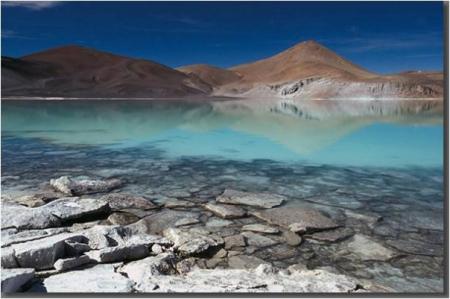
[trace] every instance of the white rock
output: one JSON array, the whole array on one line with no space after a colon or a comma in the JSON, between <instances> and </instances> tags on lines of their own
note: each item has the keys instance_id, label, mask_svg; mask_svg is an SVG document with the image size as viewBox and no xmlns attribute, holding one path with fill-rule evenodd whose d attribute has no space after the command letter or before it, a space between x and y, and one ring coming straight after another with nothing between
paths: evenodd
<instances>
[{"instance_id":1,"label":"white rock","mask_svg":"<svg viewBox=\"0 0 450 299\"><path fill-rule=\"evenodd\" d=\"M84 253L88 256L93 260L99 263L110 263L123 261L140 259L146 257L150 254L149 250L147 246L141 244L137 245L133 244L134 245L121 245L113 247L104 248L99 250L94 250Z\"/></svg>"},{"instance_id":2,"label":"white rock","mask_svg":"<svg viewBox=\"0 0 450 299\"><path fill-rule=\"evenodd\" d=\"M174 267L175 257L173 253L161 253L160 255L148 257L142 260L131 262L119 268L119 272L124 273L132 280L137 283L141 283L151 276L156 275L167 274L174 271Z\"/></svg>"},{"instance_id":3,"label":"white rock","mask_svg":"<svg viewBox=\"0 0 450 299\"><path fill-rule=\"evenodd\" d=\"M216 269L212 270L198 269L194 269L184 275L156 275L150 277L136 287L141 292L174 292L178 293L203 292L217 292L221 293L240 292L246 293L261 292L277 292L290 293L294 292L305 293L348 293L353 291L356 287L355 281L343 275L338 275L322 270L308 270L296 272L288 274L272 270L268 271L267 265L261 265L262 269L258 268L251 270L232 269L220 270Z\"/></svg>"},{"instance_id":4,"label":"white rock","mask_svg":"<svg viewBox=\"0 0 450 299\"><path fill-rule=\"evenodd\" d=\"M43 280L43 288L45 288L48 293L130 293L133 289L133 282L127 278L120 274L115 272L114 266L110 264L100 264L87 269L77 270L67 272L59 274L53 275Z\"/></svg>"},{"instance_id":5,"label":"white rock","mask_svg":"<svg viewBox=\"0 0 450 299\"><path fill-rule=\"evenodd\" d=\"M190 229L192 230L174 228L170 228L163 231L164 236L174 242L174 247L181 253L185 255L189 255L198 254L203 252L207 250L211 247L215 247L223 244L223 239L217 236L211 235L206 235L205 233L198 230Z\"/></svg>"}]
</instances>

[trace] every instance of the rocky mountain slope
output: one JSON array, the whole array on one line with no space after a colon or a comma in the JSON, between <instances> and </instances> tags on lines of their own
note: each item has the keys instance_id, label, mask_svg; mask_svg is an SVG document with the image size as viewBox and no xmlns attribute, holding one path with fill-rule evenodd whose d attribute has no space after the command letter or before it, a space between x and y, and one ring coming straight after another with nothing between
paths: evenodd
<instances>
[{"instance_id":1,"label":"rocky mountain slope","mask_svg":"<svg viewBox=\"0 0 450 299\"><path fill-rule=\"evenodd\" d=\"M80 97L93 98L97 97L128 98L223 96L258 98L339 98L344 99L353 98L443 98L443 74L438 72L424 72L414 71L388 75L379 75L354 64L314 41L307 41L298 44L274 56L251 63L225 69L203 64L181 67L176 70L151 61L124 57L77 46L70 46L47 50L17 59L2 57L2 92L4 96Z\"/></svg>"},{"instance_id":2,"label":"rocky mountain slope","mask_svg":"<svg viewBox=\"0 0 450 299\"><path fill-rule=\"evenodd\" d=\"M98 97L182 97L192 95L207 95L210 91L210 87L202 81L163 65L151 61L124 57L77 46L69 46L49 50L23 57L19 59L7 58L2 58L2 94L8 96L41 96L64 97L83 97L87 98Z\"/></svg>"}]
</instances>

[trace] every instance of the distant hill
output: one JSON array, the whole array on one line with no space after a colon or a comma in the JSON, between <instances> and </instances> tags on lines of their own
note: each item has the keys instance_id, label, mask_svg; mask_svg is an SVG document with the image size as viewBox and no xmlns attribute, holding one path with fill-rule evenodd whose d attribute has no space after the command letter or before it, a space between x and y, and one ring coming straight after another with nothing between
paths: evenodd
<instances>
[{"instance_id":1,"label":"distant hill","mask_svg":"<svg viewBox=\"0 0 450 299\"><path fill-rule=\"evenodd\" d=\"M210 86L183 73L158 63L146 60L129 58L78 46L65 46L25 56L19 59L7 58L2 58L2 95L81 97L179 97L194 95L207 95L210 91Z\"/></svg>"},{"instance_id":2,"label":"distant hill","mask_svg":"<svg viewBox=\"0 0 450 299\"><path fill-rule=\"evenodd\" d=\"M19 58L2 57L2 95L7 96L79 97L150 98L226 96L251 97L298 98L442 98L444 81L442 72L429 72L411 71L389 75L380 75L369 71L347 60L325 47L314 41L305 41L271 57L254 62L226 69L203 64L186 66L175 69L147 60L129 58L78 46L69 46L52 49Z\"/></svg>"}]
</instances>

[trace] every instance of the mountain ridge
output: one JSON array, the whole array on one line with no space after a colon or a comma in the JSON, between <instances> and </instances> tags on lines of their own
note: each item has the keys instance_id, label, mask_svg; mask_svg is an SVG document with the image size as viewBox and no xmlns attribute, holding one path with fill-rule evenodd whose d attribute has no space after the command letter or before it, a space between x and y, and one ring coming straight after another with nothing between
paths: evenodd
<instances>
[{"instance_id":1,"label":"mountain ridge","mask_svg":"<svg viewBox=\"0 0 450 299\"><path fill-rule=\"evenodd\" d=\"M174 69L154 61L124 56L76 45L68 45L44 50L17 58L2 57L2 94L9 97L20 96L38 97L133 98L209 97L214 96L296 98L323 98L358 97L369 98L392 97L443 97L443 75L438 73L413 71L409 71L397 74L382 75L371 72L353 63L318 43L310 40L299 43L277 54L257 61L239 65L227 69L205 64L200 64L184 66Z\"/></svg>"}]
</instances>

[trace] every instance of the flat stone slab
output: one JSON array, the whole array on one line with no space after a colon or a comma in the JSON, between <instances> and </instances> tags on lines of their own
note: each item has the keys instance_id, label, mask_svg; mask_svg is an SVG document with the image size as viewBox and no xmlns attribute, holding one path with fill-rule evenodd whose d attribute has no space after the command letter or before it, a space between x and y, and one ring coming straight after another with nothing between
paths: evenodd
<instances>
[{"instance_id":1,"label":"flat stone slab","mask_svg":"<svg viewBox=\"0 0 450 299\"><path fill-rule=\"evenodd\" d=\"M160 234L166 229L171 227L175 227L175 223L179 220L183 218L198 218L200 213L189 212L166 209L159 212L141 219L141 220L127 226L135 232L144 233L156 234Z\"/></svg>"},{"instance_id":2,"label":"flat stone slab","mask_svg":"<svg viewBox=\"0 0 450 299\"><path fill-rule=\"evenodd\" d=\"M286 199L286 197L279 195L267 193L254 193L238 191L230 189L226 189L221 195L216 198L216 201L222 203L226 204L245 205L263 208L272 208L281 205Z\"/></svg>"},{"instance_id":3,"label":"flat stone slab","mask_svg":"<svg viewBox=\"0 0 450 299\"><path fill-rule=\"evenodd\" d=\"M225 245L225 249L230 249L234 247L242 247L246 246L245 238L241 235L233 235L224 238Z\"/></svg>"},{"instance_id":4,"label":"flat stone slab","mask_svg":"<svg viewBox=\"0 0 450 299\"><path fill-rule=\"evenodd\" d=\"M216 204L212 202L206 203L203 207L218 216L225 219L231 219L244 217L246 215L246 211L243 209L239 207L230 205Z\"/></svg>"},{"instance_id":5,"label":"flat stone slab","mask_svg":"<svg viewBox=\"0 0 450 299\"><path fill-rule=\"evenodd\" d=\"M302 234L305 233L313 232L330 229L338 227L338 224L324 214L317 210L299 207L281 207L272 209L254 212L253 215L271 224L278 225L282 227L287 228L294 232Z\"/></svg>"},{"instance_id":6,"label":"flat stone slab","mask_svg":"<svg viewBox=\"0 0 450 299\"><path fill-rule=\"evenodd\" d=\"M60 226L61 222L56 216L49 214L48 210L42 208L46 206L44 206L33 208L26 207L18 204L2 202L1 215L1 228L4 229L8 228L27 229L42 229L44 228Z\"/></svg>"},{"instance_id":7,"label":"flat stone slab","mask_svg":"<svg viewBox=\"0 0 450 299\"><path fill-rule=\"evenodd\" d=\"M50 228L46 229L37 229L20 231L15 233L2 235L1 242L1 247L3 247L18 243L21 243L44 238L65 232L69 232L67 228Z\"/></svg>"},{"instance_id":8,"label":"flat stone slab","mask_svg":"<svg viewBox=\"0 0 450 299\"><path fill-rule=\"evenodd\" d=\"M31 268L15 268L11 269L1 269L1 289L2 293L14 293L20 291L22 286L31 280L34 276L35 271Z\"/></svg>"},{"instance_id":9,"label":"flat stone slab","mask_svg":"<svg viewBox=\"0 0 450 299\"><path fill-rule=\"evenodd\" d=\"M263 260L254 256L242 255L236 255L238 256L233 256L228 259L228 264L230 268L235 269L251 269L256 268L260 265L262 264L266 264L267 263Z\"/></svg>"},{"instance_id":10,"label":"flat stone slab","mask_svg":"<svg viewBox=\"0 0 450 299\"><path fill-rule=\"evenodd\" d=\"M118 211L126 209L131 209L150 210L159 208L159 206L155 204L150 200L144 197L134 195L130 194L120 193L111 193L105 195L101 197L101 199L107 201L112 211Z\"/></svg>"},{"instance_id":11,"label":"flat stone slab","mask_svg":"<svg viewBox=\"0 0 450 299\"><path fill-rule=\"evenodd\" d=\"M89 251L85 253L90 259L95 261L99 263L111 263L132 260L141 259L147 257L150 253L149 248L142 244L132 244L130 245L121 245L113 247L109 247L98 250Z\"/></svg>"},{"instance_id":12,"label":"flat stone slab","mask_svg":"<svg viewBox=\"0 0 450 299\"><path fill-rule=\"evenodd\" d=\"M162 235L174 242L174 248L184 255L193 255L200 254L206 251L212 247L216 247L224 243L223 239L219 237L214 235L208 234L208 232L202 232L198 230L190 229L191 230L174 228L169 228L164 231Z\"/></svg>"},{"instance_id":13,"label":"flat stone slab","mask_svg":"<svg viewBox=\"0 0 450 299\"><path fill-rule=\"evenodd\" d=\"M200 223L200 220L196 219L198 218L186 217L188 218L183 218L175 222L174 226L177 227L190 225Z\"/></svg>"},{"instance_id":14,"label":"flat stone slab","mask_svg":"<svg viewBox=\"0 0 450 299\"><path fill-rule=\"evenodd\" d=\"M171 209L184 208L189 208L197 206L195 205L197 204L184 200L171 199L164 202L164 207L167 208Z\"/></svg>"},{"instance_id":15,"label":"flat stone slab","mask_svg":"<svg viewBox=\"0 0 450 299\"><path fill-rule=\"evenodd\" d=\"M315 233L311 235L308 235L307 237L318 241L325 242L337 242L342 241L354 235L354 233L352 229L346 228L336 228L338 229L329 230Z\"/></svg>"},{"instance_id":16,"label":"flat stone slab","mask_svg":"<svg viewBox=\"0 0 450 299\"><path fill-rule=\"evenodd\" d=\"M67 176L63 176L57 179L50 179L50 185L57 191L67 195L80 195L98 193L107 192L119 187L123 184L121 180L117 179L101 180L95 180L85 177L78 177L74 178Z\"/></svg>"},{"instance_id":17,"label":"flat stone slab","mask_svg":"<svg viewBox=\"0 0 450 299\"><path fill-rule=\"evenodd\" d=\"M193 292L204 293L209 293L213 292L222 293L234 293L238 292L247 293L263 292L284 293L349 293L354 291L358 284L352 279L346 276L334 274L324 270L309 270L297 271L286 273L277 272L267 265L261 265L254 269L247 270L241 269L212 270L202 269L195 269L183 275L158 275L149 277L144 283L137 286L138 292L189 293Z\"/></svg>"},{"instance_id":18,"label":"flat stone slab","mask_svg":"<svg viewBox=\"0 0 450 299\"><path fill-rule=\"evenodd\" d=\"M262 247L266 247L274 245L278 243L278 241L276 241L270 238L256 233L250 232L244 232L240 234L245 237L247 245L258 247L258 248Z\"/></svg>"},{"instance_id":19,"label":"flat stone slab","mask_svg":"<svg viewBox=\"0 0 450 299\"><path fill-rule=\"evenodd\" d=\"M244 225L241 229L241 230L246 231L257 232L269 234L277 234L280 232L277 228L261 224L247 224L249 225Z\"/></svg>"},{"instance_id":20,"label":"flat stone slab","mask_svg":"<svg viewBox=\"0 0 450 299\"><path fill-rule=\"evenodd\" d=\"M47 211L51 214L56 216L64 221L72 220L90 215L101 214L105 213L109 211L109 207L108 202L100 199L86 198L69 197L67 198L62 198L51 202L46 205L39 208Z\"/></svg>"},{"instance_id":21,"label":"flat stone slab","mask_svg":"<svg viewBox=\"0 0 450 299\"><path fill-rule=\"evenodd\" d=\"M133 283L131 280L120 274L115 272L114 266L110 264L101 264L85 269L76 270L54 275L44 279L42 284L32 288L31 292L36 291L42 291L50 293L130 293L133 289Z\"/></svg>"},{"instance_id":22,"label":"flat stone slab","mask_svg":"<svg viewBox=\"0 0 450 299\"><path fill-rule=\"evenodd\" d=\"M362 260L371 260L386 261L394 257L396 254L395 252L385 247L376 241L375 241L364 235L356 234L347 245L347 249L351 252L355 254Z\"/></svg>"},{"instance_id":23,"label":"flat stone slab","mask_svg":"<svg viewBox=\"0 0 450 299\"><path fill-rule=\"evenodd\" d=\"M88 256L84 255L80 256L62 259L58 259L54 264L54 268L58 271L64 271L75 268L88 263L92 261L91 260Z\"/></svg>"},{"instance_id":24,"label":"flat stone slab","mask_svg":"<svg viewBox=\"0 0 450 299\"><path fill-rule=\"evenodd\" d=\"M44 238L23 243L15 244L10 247L14 250L14 255L19 266L25 268L33 268L39 270L52 268L55 261L65 256L66 252L66 241L80 242L87 241L83 235L75 233L64 233Z\"/></svg>"},{"instance_id":25,"label":"flat stone slab","mask_svg":"<svg viewBox=\"0 0 450 299\"><path fill-rule=\"evenodd\" d=\"M176 258L173 253L167 252L169 253L163 253L140 260L127 263L127 264L119 268L119 272L127 275L131 279L138 284L143 282L149 277L154 275L158 275L169 274L174 271L174 265Z\"/></svg>"}]
</instances>

